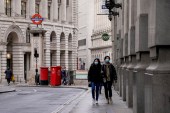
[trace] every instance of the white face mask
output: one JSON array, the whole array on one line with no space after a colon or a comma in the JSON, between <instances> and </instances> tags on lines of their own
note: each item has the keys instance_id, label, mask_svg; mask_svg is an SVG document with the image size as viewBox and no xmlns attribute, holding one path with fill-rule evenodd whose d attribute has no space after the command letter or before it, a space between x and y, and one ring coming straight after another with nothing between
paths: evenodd
<instances>
[{"instance_id":1,"label":"white face mask","mask_svg":"<svg viewBox=\"0 0 170 113\"><path fill-rule=\"evenodd\" d=\"M96 61L93 63L96 65L98 65L98 62Z\"/></svg>"},{"instance_id":2,"label":"white face mask","mask_svg":"<svg viewBox=\"0 0 170 113\"><path fill-rule=\"evenodd\" d=\"M111 61L109 59L105 59L105 62L108 63Z\"/></svg>"}]
</instances>

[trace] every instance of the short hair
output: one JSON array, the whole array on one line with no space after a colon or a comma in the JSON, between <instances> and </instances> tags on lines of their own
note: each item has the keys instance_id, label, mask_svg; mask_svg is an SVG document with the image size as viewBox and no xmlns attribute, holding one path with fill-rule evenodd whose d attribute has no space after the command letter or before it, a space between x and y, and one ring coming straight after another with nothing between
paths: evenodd
<instances>
[{"instance_id":1,"label":"short hair","mask_svg":"<svg viewBox=\"0 0 170 113\"><path fill-rule=\"evenodd\" d=\"M110 56L106 56L105 55L104 60L107 58L109 58L110 61Z\"/></svg>"}]
</instances>

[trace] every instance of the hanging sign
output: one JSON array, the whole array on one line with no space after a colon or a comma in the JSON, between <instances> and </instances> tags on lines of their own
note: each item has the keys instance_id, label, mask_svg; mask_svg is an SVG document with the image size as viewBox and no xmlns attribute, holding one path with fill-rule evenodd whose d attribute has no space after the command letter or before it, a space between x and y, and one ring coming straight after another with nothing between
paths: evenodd
<instances>
[{"instance_id":1,"label":"hanging sign","mask_svg":"<svg viewBox=\"0 0 170 113\"><path fill-rule=\"evenodd\" d=\"M108 41L110 37L107 33L105 33L102 35L102 39L105 41Z\"/></svg>"},{"instance_id":2,"label":"hanging sign","mask_svg":"<svg viewBox=\"0 0 170 113\"><path fill-rule=\"evenodd\" d=\"M31 19L33 23L33 24L40 25L42 22L44 20L40 14L34 14Z\"/></svg>"}]
</instances>

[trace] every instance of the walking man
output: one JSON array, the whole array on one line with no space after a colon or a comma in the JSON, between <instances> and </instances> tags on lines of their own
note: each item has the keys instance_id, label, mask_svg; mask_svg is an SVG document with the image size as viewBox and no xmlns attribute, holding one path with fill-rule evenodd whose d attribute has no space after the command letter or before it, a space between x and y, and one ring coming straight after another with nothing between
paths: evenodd
<instances>
[{"instance_id":1,"label":"walking man","mask_svg":"<svg viewBox=\"0 0 170 113\"><path fill-rule=\"evenodd\" d=\"M103 64L102 69L103 81L104 83L105 95L108 105L110 103L112 103L112 85L115 79L116 82L117 80L117 76L116 71L112 63L110 63L110 58L111 57L107 56L104 58L105 64Z\"/></svg>"}]
</instances>

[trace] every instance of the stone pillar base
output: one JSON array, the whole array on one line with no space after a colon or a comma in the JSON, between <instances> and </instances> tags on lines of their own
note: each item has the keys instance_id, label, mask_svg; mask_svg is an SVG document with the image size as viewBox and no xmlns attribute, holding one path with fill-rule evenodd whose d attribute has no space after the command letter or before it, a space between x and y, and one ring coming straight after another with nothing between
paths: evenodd
<instances>
[{"instance_id":1,"label":"stone pillar base","mask_svg":"<svg viewBox=\"0 0 170 113\"><path fill-rule=\"evenodd\" d=\"M144 113L144 81L145 83L144 79L144 75L146 72L146 68L148 67L149 63L149 52L143 52L141 53L137 53L137 60L139 60L139 61L135 67L134 68L133 83L133 113Z\"/></svg>"},{"instance_id":2,"label":"stone pillar base","mask_svg":"<svg viewBox=\"0 0 170 113\"><path fill-rule=\"evenodd\" d=\"M133 74L134 68L136 65L136 57L134 54L133 56L129 56L129 60L130 62L127 68L128 74L127 78L126 93L126 99L127 101L126 102L128 107L132 108L133 106L133 80L134 72Z\"/></svg>"},{"instance_id":3,"label":"stone pillar base","mask_svg":"<svg viewBox=\"0 0 170 113\"><path fill-rule=\"evenodd\" d=\"M164 47L158 47L155 49L157 52L157 56L153 59L151 64L150 65L147 69L147 73L145 75L146 82L145 83L145 113L169 113L170 111L170 47L166 47L168 46Z\"/></svg>"}]
</instances>

